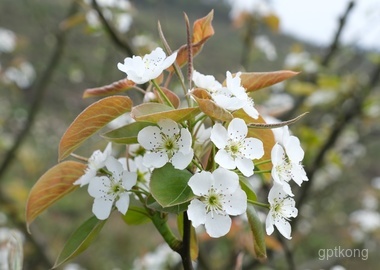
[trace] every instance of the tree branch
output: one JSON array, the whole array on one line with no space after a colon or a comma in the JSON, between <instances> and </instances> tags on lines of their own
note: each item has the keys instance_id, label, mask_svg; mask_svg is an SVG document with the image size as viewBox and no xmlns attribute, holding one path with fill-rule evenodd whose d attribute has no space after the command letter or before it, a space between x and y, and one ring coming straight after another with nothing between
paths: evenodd
<instances>
[{"instance_id":1,"label":"tree branch","mask_svg":"<svg viewBox=\"0 0 380 270\"><path fill-rule=\"evenodd\" d=\"M102 23L105 28L106 32L112 41L122 50L129 56L131 56L135 55L134 51L132 47L127 40L121 38L117 31L114 28L108 21L105 17L103 13L96 0L92 0L92 5L98 14L99 17Z\"/></svg>"}]
</instances>

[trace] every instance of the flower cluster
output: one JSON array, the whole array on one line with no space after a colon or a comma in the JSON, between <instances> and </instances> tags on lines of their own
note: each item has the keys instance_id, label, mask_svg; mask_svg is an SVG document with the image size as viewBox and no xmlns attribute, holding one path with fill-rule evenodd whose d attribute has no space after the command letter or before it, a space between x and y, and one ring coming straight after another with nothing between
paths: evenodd
<instances>
[{"instance_id":1,"label":"flower cluster","mask_svg":"<svg viewBox=\"0 0 380 270\"><path fill-rule=\"evenodd\" d=\"M290 239L292 234L288 218L297 217L297 212L290 184L291 179L299 185L308 179L301 163L304 156L299 139L290 134L287 125L263 135L274 137L271 153L265 153L262 137L256 137L254 132L250 132L250 124L254 124L262 119L254 105L254 101L247 90L240 73L233 74L227 70L225 82L220 83L212 76L194 71L192 76L195 86L187 92L193 93L194 89L200 89L209 95L209 101L232 116L228 121L209 116L207 110L202 110L189 117L184 117L173 108L168 96L169 90L163 91L155 80L176 61L178 51L167 57L161 47L142 57L134 56L117 65L120 70L126 73L128 80L136 84L152 83L157 91L152 91L152 86L146 90L145 96L151 95L155 98L144 101L146 108L155 108L148 112L151 120L139 119L136 115L142 115L140 111L130 113L133 120L116 130L135 133L137 144L130 144L126 156L117 160L112 155L111 143L103 152L96 150L88 160L88 165L84 175L79 178L74 184L82 186L88 184L88 192L94 198L93 213L100 219L107 219L114 206L123 214L127 213L131 193L141 194L135 198L143 201L151 195L164 208L175 204L171 202L165 203L168 197L173 196L172 201L180 200L176 205L183 205L194 228L204 224L207 233L212 237L221 237L229 232L232 222L231 216L239 216L246 212L248 202L255 204L257 199L248 197L241 183L242 179L257 174L271 173L274 182L268 196L269 210L266 221L266 232L271 235L275 225L281 234ZM169 188L166 193L159 192L150 182L164 181L156 177L163 171L171 180L170 185L176 186L183 182L191 189L191 195L188 199L181 201L183 190L171 194ZM271 170L261 171L261 165L255 166L257 162L264 164L272 163ZM161 101L165 104L165 109L161 111L154 105ZM145 121L143 125L135 129L135 123ZM190 172L190 176L183 179L183 171Z\"/></svg>"}]
</instances>

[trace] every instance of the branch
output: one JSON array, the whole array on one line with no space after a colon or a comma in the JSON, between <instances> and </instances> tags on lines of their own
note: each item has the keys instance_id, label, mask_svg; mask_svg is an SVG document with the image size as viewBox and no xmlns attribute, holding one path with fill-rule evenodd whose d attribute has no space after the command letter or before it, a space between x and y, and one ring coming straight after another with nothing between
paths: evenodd
<instances>
[{"instance_id":1,"label":"branch","mask_svg":"<svg viewBox=\"0 0 380 270\"><path fill-rule=\"evenodd\" d=\"M114 28L107 20L104 15L96 0L92 0L92 5L98 14L99 17L104 27L111 40L122 50L129 56L131 56L136 55L132 47L127 40L121 38L119 34Z\"/></svg>"},{"instance_id":2,"label":"branch","mask_svg":"<svg viewBox=\"0 0 380 270\"><path fill-rule=\"evenodd\" d=\"M330 64L333 57L338 51L338 46L342 31L346 25L347 19L353 8L355 3L354 0L352 0L348 5L343 15L340 17L338 29L329 47L328 52L323 59L320 64L323 67L327 68ZM293 108L279 118L283 119L288 119L292 117L303 103L305 99L305 96L301 96L296 99ZM316 84L317 78L316 74L310 74L304 81L309 83Z\"/></svg>"},{"instance_id":3,"label":"branch","mask_svg":"<svg viewBox=\"0 0 380 270\"><path fill-rule=\"evenodd\" d=\"M313 162L311 162L312 166L306 170L309 180L303 184L299 198L296 205L300 208L304 203L306 199L312 184L314 175L318 168L322 166L324 158L328 150L332 148L344 129L354 118L362 113L362 105L366 98L371 92L374 89L380 78L380 62L374 69L369 82L367 86L363 87L363 89L356 90L355 94L351 100L351 106L346 107L341 114L337 119L328 137L325 142L321 147L319 151L315 157Z\"/></svg>"},{"instance_id":4,"label":"branch","mask_svg":"<svg viewBox=\"0 0 380 270\"><path fill-rule=\"evenodd\" d=\"M339 40L341 36L343 30L346 24L348 16L352 10L355 4L355 0L351 0L348 4L345 13L340 17L339 22L339 26L337 31L327 53L321 62L322 67L323 66L327 66L329 63L332 57L337 50L339 46Z\"/></svg>"},{"instance_id":5,"label":"branch","mask_svg":"<svg viewBox=\"0 0 380 270\"><path fill-rule=\"evenodd\" d=\"M15 155L25 139L34 123L37 114L43 102L44 97L47 91L47 87L62 57L65 45L66 37L66 29L58 29L56 36L56 42L55 47L50 57L47 65L45 69L42 73L32 85L30 91L36 94L29 109L27 120L24 126L17 136L13 145L7 152L3 161L0 167L0 181L2 180L7 170L14 159ZM47 256L44 252L44 247L35 240L26 230L25 221L20 219L19 211L14 205L13 201L4 194L2 189L0 189L0 203L6 206L7 215L15 226L21 231L22 231L28 242L32 243L33 249L33 256L31 256L29 261L25 260L25 263L30 265L25 265L26 268L36 268L38 265L44 268L50 268L52 264ZM76 11L78 7L75 0L74 0L71 5L65 18L71 17Z\"/></svg>"}]
</instances>

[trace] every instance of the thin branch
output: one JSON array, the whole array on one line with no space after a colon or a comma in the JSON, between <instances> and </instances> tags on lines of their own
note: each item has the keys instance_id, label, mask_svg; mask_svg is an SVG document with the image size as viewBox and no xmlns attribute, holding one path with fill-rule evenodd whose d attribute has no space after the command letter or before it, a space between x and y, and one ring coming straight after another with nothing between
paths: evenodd
<instances>
[{"instance_id":1,"label":"thin branch","mask_svg":"<svg viewBox=\"0 0 380 270\"><path fill-rule=\"evenodd\" d=\"M35 120L35 118L41 106L42 102L47 90L47 87L62 57L66 39L66 30L59 29L55 36L56 38L56 44L53 52L45 69L42 74L34 83L31 87L30 92L35 93L31 106L29 110L27 119L25 124L23 128L19 133L15 140L14 144L12 146L7 152L3 161L0 167L0 181L9 167L12 162L14 158L16 153L28 134ZM70 9L69 14L65 17L68 18L73 14L74 14L77 8L76 4L73 4Z\"/></svg>"},{"instance_id":2,"label":"thin branch","mask_svg":"<svg viewBox=\"0 0 380 270\"><path fill-rule=\"evenodd\" d=\"M325 156L329 149L331 149L345 128L355 117L359 116L362 112L362 107L363 103L368 96L375 87L380 79L380 62L374 69L369 82L367 86L363 87L363 89L355 89L354 94L355 94L351 99L351 106L348 106L337 119L328 137L325 142L321 147L319 151L312 162L311 161L312 166L306 170L309 180L303 184L300 195L298 198L297 205L299 209L305 202L314 179L314 175L318 168L322 166Z\"/></svg>"},{"instance_id":3,"label":"thin branch","mask_svg":"<svg viewBox=\"0 0 380 270\"><path fill-rule=\"evenodd\" d=\"M98 14L99 17L104 27L111 40L122 50L129 56L131 56L135 55L134 51L132 47L127 40L121 38L119 34L114 28L108 21L105 17L101 9L96 0L92 0L92 5Z\"/></svg>"},{"instance_id":4,"label":"thin branch","mask_svg":"<svg viewBox=\"0 0 380 270\"><path fill-rule=\"evenodd\" d=\"M351 12L355 4L355 0L351 0L348 4L344 14L340 17L339 21L339 25L336 33L327 53L321 62L322 67L323 66L327 66L329 63L335 52L338 51L339 45L339 41L343 30L346 24L348 16Z\"/></svg>"},{"instance_id":5,"label":"thin branch","mask_svg":"<svg viewBox=\"0 0 380 270\"><path fill-rule=\"evenodd\" d=\"M49 82L50 82L54 74L63 55L66 39L67 29L58 29L56 36L56 42L55 47L44 70L31 87L30 92L35 93L34 98L28 112L28 116L25 124L17 136L13 145L7 152L3 161L0 167L0 181L5 177L3 177L13 161L18 150L29 133L35 121L36 116L43 102L44 97L47 91ZM19 213L18 215L19 210L14 206L14 202L3 193L1 188L0 191L0 203L6 205L7 214L15 227L22 231L27 240L33 247L33 255L24 262L26 268L35 268L38 266L48 269L53 265L44 251L45 248L40 244L27 232L24 220L20 220ZM78 7L75 0L73 1L65 18L71 17L76 11Z\"/></svg>"},{"instance_id":6,"label":"thin branch","mask_svg":"<svg viewBox=\"0 0 380 270\"><path fill-rule=\"evenodd\" d=\"M325 67L325 68L329 66L333 57L338 51L338 46L343 30L347 24L346 24L348 17L351 13L354 7L355 2L353 0L348 3L346 10L339 19L339 24L338 29L329 47L328 52L325 56L320 63L321 67ZM289 119L294 115L305 100L306 96L301 96L296 99L293 108L279 118L283 119ZM316 84L317 78L316 74L310 74L304 81L309 83Z\"/></svg>"}]
</instances>

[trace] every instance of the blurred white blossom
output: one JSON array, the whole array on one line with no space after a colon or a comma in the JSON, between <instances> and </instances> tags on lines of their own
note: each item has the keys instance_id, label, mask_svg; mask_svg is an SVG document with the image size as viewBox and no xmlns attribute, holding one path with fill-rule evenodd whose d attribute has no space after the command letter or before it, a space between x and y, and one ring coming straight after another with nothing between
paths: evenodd
<instances>
[{"instance_id":1,"label":"blurred white blossom","mask_svg":"<svg viewBox=\"0 0 380 270\"><path fill-rule=\"evenodd\" d=\"M142 257L134 260L132 270L159 270L174 269L175 266L181 263L181 258L179 254L171 250L169 246L165 243L160 245L153 251L146 254Z\"/></svg>"},{"instance_id":2,"label":"blurred white blossom","mask_svg":"<svg viewBox=\"0 0 380 270\"><path fill-rule=\"evenodd\" d=\"M35 79L36 75L34 68L31 63L25 61L16 66L8 67L5 71L3 77L4 81L7 83L15 83L18 87L22 88L26 88L30 86L32 86L31 85Z\"/></svg>"},{"instance_id":3,"label":"blurred white blossom","mask_svg":"<svg viewBox=\"0 0 380 270\"><path fill-rule=\"evenodd\" d=\"M264 53L266 57L269 61L273 61L277 58L277 54L276 49L272 42L270 41L268 37L263 35L260 35L255 38L254 43L256 47L257 48Z\"/></svg>"},{"instance_id":4,"label":"blurred white blossom","mask_svg":"<svg viewBox=\"0 0 380 270\"><path fill-rule=\"evenodd\" d=\"M7 29L0 27L0 53L5 52L3 53L8 53L13 52L16 46L16 36L14 32L8 29Z\"/></svg>"}]
</instances>

